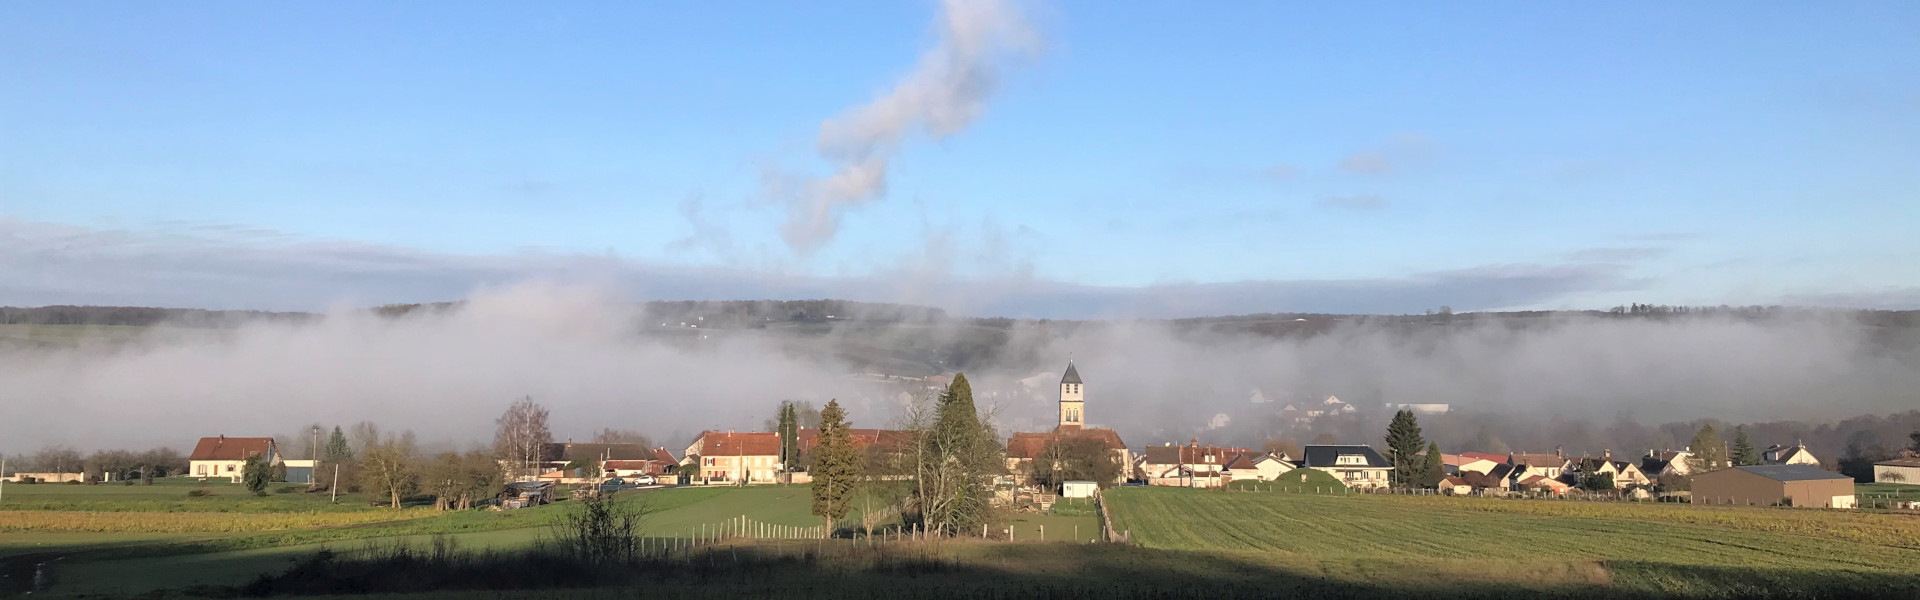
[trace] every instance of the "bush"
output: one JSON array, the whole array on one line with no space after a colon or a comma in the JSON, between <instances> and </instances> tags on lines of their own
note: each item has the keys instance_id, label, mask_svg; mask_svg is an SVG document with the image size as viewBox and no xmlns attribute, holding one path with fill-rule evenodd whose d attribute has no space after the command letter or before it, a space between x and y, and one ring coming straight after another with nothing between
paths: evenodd
<instances>
[{"instance_id":1,"label":"bush","mask_svg":"<svg viewBox=\"0 0 1920 600\"><path fill-rule=\"evenodd\" d=\"M194 489L187 492L188 497L205 497L210 495L209 491L204 489Z\"/></svg>"},{"instance_id":2,"label":"bush","mask_svg":"<svg viewBox=\"0 0 1920 600\"><path fill-rule=\"evenodd\" d=\"M299 488L291 486L282 486L274 489L272 493L281 494L288 494L296 492Z\"/></svg>"},{"instance_id":3,"label":"bush","mask_svg":"<svg viewBox=\"0 0 1920 600\"><path fill-rule=\"evenodd\" d=\"M122 481L122 485L126 486L130 486L135 485L136 481L131 479L127 479Z\"/></svg>"}]
</instances>

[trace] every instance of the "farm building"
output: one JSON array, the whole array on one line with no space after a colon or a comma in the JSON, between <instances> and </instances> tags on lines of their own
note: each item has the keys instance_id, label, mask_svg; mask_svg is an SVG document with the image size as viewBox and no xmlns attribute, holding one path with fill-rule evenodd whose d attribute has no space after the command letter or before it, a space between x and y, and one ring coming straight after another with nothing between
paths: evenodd
<instances>
[{"instance_id":1,"label":"farm building","mask_svg":"<svg viewBox=\"0 0 1920 600\"><path fill-rule=\"evenodd\" d=\"M0 477L0 481L20 482L29 480L40 483L53 483L80 482L85 480L83 473L75 472L68 473L56 472L18 472L6 477Z\"/></svg>"},{"instance_id":2,"label":"farm building","mask_svg":"<svg viewBox=\"0 0 1920 600\"><path fill-rule=\"evenodd\" d=\"M1392 465L1376 451L1367 445L1308 445L1303 448L1302 466L1327 472L1349 487L1369 488L1387 486Z\"/></svg>"},{"instance_id":3,"label":"farm building","mask_svg":"<svg viewBox=\"0 0 1920 600\"><path fill-rule=\"evenodd\" d=\"M291 483L312 483L317 462L311 459L287 459L282 462L285 469L285 481Z\"/></svg>"},{"instance_id":4,"label":"farm building","mask_svg":"<svg viewBox=\"0 0 1920 600\"><path fill-rule=\"evenodd\" d=\"M779 468L781 445L779 435L775 433L741 433L708 431L703 433L687 447L683 461L686 462L694 484L763 483L775 483L775 476Z\"/></svg>"},{"instance_id":5,"label":"farm building","mask_svg":"<svg viewBox=\"0 0 1920 600\"><path fill-rule=\"evenodd\" d=\"M257 456L263 457L269 465L281 463L273 437L231 438L222 435L217 437L206 437L199 440L189 458L189 474L195 478L225 477L236 483L240 482L246 459Z\"/></svg>"},{"instance_id":6,"label":"farm building","mask_svg":"<svg viewBox=\"0 0 1920 600\"><path fill-rule=\"evenodd\" d=\"M1920 456L1916 456L1879 462L1874 465L1874 481L1881 483L1920 484Z\"/></svg>"},{"instance_id":7,"label":"farm building","mask_svg":"<svg viewBox=\"0 0 1920 600\"><path fill-rule=\"evenodd\" d=\"M1855 490L1852 478L1821 469L1817 466L1796 464L1792 465L1766 465L1737 467L1697 474L1692 479L1692 495L1694 503L1765 506L1784 505L1799 507L1855 508Z\"/></svg>"}]
</instances>

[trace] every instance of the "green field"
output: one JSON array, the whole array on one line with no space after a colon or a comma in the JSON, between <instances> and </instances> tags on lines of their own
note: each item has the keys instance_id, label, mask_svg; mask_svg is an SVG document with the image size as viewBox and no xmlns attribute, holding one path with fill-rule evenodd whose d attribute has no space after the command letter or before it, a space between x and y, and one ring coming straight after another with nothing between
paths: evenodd
<instances>
[{"instance_id":1,"label":"green field","mask_svg":"<svg viewBox=\"0 0 1920 600\"><path fill-rule=\"evenodd\" d=\"M463 548L502 550L525 547L544 537L571 503L565 501L546 506L508 511L464 511L363 526L310 528L258 533L101 534L88 532L0 534L0 559L10 555L66 555L72 558L58 569L54 593L129 594L160 588L177 588L192 585L242 583L260 573L282 569L298 558L324 548L354 550L369 543L426 545L439 535ZM751 522L803 528L821 525L821 521L810 514L810 487L802 486L721 487L717 486L628 491L615 495L615 501L646 513L641 533L652 538L684 538L710 535L743 516ZM106 490L108 486L73 486ZM1076 523L1071 519L1063 521L1069 528ZM858 520L857 507L849 518Z\"/></svg>"},{"instance_id":2,"label":"green field","mask_svg":"<svg viewBox=\"0 0 1920 600\"><path fill-rule=\"evenodd\" d=\"M681 578L656 590L668 597L796 596L792 590L826 586L838 595L882 598L971 594L981 597L1017 597L1033 590L1054 590L1057 597L1225 597L1282 595L1398 598L1431 595L1482 597L1920 597L1920 517L1882 513L1675 505L1147 488L1120 488L1105 494L1116 528L1129 533L1135 545L1100 544L1096 506L1084 501L1061 501L1051 513L1014 512L1007 517L1017 543L950 542L868 545L844 540L787 543L781 557L810 547L828 551L827 564L791 563L742 579ZM170 502L198 485L39 486L27 501L93 508L124 502L138 508L94 513L71 510L19 511L37 518L205 518L279 518L307 514L325 518L414 517L363 524L256 531L96 532L0 531L0 575L30 576L32 565L48 561L52 583L37 596L123 597L204 585L239 586L262 574L280 572L322 548L353 553L371 546L450 544L469 550L518 550L549 536L572 502L519 510L440 513L344 507L335 512L306 508L316 499L291 493L255 498L218 483L196 511L148 511L151 502ZM641 530L653 543L710 533L730 520L801 528L814 526L808 486L682 487L621 492L614 501L646 514ZM611 597L621 589L487 593L488 598ZM782 548L744 540L723 556ZM917 557L932 566L900 567L900 557ZM408 597L472 597L459 594L427 594Z\"/></svg>"},{"instance_id":3,"label":"green field","mask_svg":"<svg viewBox=\"0 0 1920 600\"><path fill-rule=\"evenodd\" d=\"M268 496L255 496L242 486L225 479L210 479L204 482L190 477L156 478L154 484L114 482L91 485L60 483L23 484L13 483L6 484L0 510L53 510L88 511L291 513L320 511L337 512L383 510L369 502L373 499L363 494L342 494L337 499L325 493L306 493L305 485L280 483L271 485Z\"/></svg>"},{"instance_id":4,"label":"green field","mask_svg":"<svg viewBox=\"0 0 1920 600\"><path fill-rule=\"evenodd\" d=\"M1129 532L1134 542L1149 549L1216 551L1294 561L1310 571L1399 573L1397 565L1432 563L1434 569L1453 570L1464 564L1495 565L1494 571L1517 569L1541 584L1609 585L1639 592L1683 594L1752 586L1791 591L1814 585L1882 584L1891 579L1920 587L1920 521L1907 516L1796 509L1764 509L1656 504L1591 503L1413 496L1232 493L1165 488L1127 488L1107 493L1116 529Z\"/></svg>"}]
</instances>

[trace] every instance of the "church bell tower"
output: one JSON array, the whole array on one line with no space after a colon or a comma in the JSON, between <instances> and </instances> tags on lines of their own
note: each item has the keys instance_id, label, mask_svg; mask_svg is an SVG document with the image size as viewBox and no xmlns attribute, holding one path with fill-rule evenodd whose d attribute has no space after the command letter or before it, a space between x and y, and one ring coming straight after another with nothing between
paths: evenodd
<instances>
[{"instance_id":1,"label":"church bell tower","mask_svg":"<svg viewBox=\"0 0 1920 600\"><path fill-rule=\"evenodd\" d=\"M1060 383L1059 394L1060 419L1058 430L1078 430L1084 425L1084 400L1083 383L1071 359Z\"/></svg>"}]
</instances>

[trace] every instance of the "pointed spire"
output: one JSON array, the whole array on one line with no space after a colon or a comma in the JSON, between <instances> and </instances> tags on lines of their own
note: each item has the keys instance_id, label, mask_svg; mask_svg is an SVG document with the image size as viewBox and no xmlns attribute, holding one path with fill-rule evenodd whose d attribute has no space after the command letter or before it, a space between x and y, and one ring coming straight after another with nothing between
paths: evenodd
<instances>
[{"instance_id":1,"label":"pointed spire","mask_svg":"<svg viewBox=\"0 0 1920 600\"><path fill-rule=\"evenodd\" d=\"M1069 364L1065 372L1061 381L1062 384L1079 384L1083 383L1071 358Z\"/></svg>"}]
</instances>

